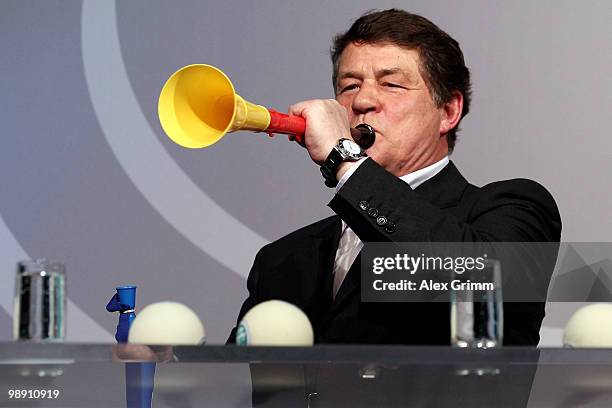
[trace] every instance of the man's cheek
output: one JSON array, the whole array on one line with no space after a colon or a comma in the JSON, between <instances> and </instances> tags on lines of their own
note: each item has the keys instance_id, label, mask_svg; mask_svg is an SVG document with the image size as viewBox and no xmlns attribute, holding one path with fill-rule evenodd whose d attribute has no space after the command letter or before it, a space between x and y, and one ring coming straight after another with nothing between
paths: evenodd
<instances>
[{"instance_id":1,"label":"man's cheek","mask_svg":"<svg viewBox=\"0 0 612 408\"><path fill-rule=\"evenodd\" d=\"M343 95L339 95L335 98L337 102L345 108L346 108L349 113L350 116L351 114L351 99Z\"/></svg>"}]
</instances>

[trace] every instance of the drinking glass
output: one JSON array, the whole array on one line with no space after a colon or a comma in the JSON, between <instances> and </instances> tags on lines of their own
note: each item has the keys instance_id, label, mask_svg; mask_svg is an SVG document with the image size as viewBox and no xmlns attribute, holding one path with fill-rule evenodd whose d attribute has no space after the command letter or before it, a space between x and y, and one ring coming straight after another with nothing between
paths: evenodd
<instances>
[{"instance_id":1,"label":"drinking glass","mask_svg":"<svg viewBox=\"0 0 612 408\"><path fill-rule=\"evenodd\" d=\"M458 347L489 348L501 346L503 339L503 306L501 280L501 265L498 260L488 259L484 262L484 268L467 271L460 275L454 275L450 290L451 324L451 345Z\"/></svg>"},{"instance_id":2,"label":"drinking glass","mask_svg":"<svg viewBox=\"0 0 612 408\"><path fill-rule=\"evenodd\" d=\"M65 268L64 264L43 259L31 261L29 260L17 262L16 283L13 322L13 336L15 340L24 340L44 342L49 341L63 341L65 337L66 323L66 291Z\"/></svg>"}]
</instances>

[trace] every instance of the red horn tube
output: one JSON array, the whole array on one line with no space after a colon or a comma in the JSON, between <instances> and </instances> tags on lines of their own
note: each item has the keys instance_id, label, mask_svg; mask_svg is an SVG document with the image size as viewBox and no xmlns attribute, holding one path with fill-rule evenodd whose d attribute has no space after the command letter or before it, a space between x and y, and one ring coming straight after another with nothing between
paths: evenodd
<instances>
[{"instance_id":1,"label":"red horn tube","mask_svg":"<svg viewBox=\"0 0 612 408\"><path fill-rule=\"evenodd\" d=\"M299 116L291 116L268 108L270 115L270 123L265 131L271 136L276 133L289 135L289 140L294 140L301 145L305 147L304 137L306 125L305 119ZM360 124L355 127L350 129L352 138L364 149L371 147L375 140L375 131L371 126L364 124Z\"/></svg>"},{"instance_id":2,"label":"red horn tube","mask_svg":"<svg viewBox=\"0 0 612 408\"><path fill-rule=\"evenodd\" d=\"M299 144L304 145L304 136L306 125L305 119L299 116L292 116L278 112L272 109L268 109L270 116L270 123L266 130L270 134L277 133L291 135L293 140L297 141Z\"/></svg>"}]
</instances>

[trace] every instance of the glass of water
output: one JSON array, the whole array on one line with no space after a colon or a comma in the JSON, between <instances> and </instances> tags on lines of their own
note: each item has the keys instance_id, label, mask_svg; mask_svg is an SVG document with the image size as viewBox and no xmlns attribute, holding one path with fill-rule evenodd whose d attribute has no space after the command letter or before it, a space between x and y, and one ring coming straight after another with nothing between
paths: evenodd
<instances>
[{"instance_id":1,"label":"glass of water","mask_svg":"<svg viewBox=\"0 0 612 408\"><path fill-rule=\"evenodd\" d=\"M484 262L484 268L467 271L462 274L453 276L450 291L451 325L451 345L458 347L488 348L501 346L503 341L503 306L501 280L501 265L498 260L488 259Z\"/></svg>"},{"instance_id":2,"label":"glass of water","mask_svg":"<svg viewBox=\"0 0 612 408\"><path fill-rule=\"evenodd\" d=\"M15 340L46 341L63 341L65 337L66 323L66 292L65 269L64 264L43 259L32 261L21 261L17 263L16 282L16 288L13 319L13 336Z\"/></svg>"}]
</instances>

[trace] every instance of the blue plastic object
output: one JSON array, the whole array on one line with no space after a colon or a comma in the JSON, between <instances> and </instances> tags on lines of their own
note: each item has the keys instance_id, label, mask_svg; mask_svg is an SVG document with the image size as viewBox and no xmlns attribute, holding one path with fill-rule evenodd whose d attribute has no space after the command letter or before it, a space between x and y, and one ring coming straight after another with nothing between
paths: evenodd
<instances>
[{"instance_id":1,"label":"blue plastic object","mask_svg":"<svg viewBox=\"0 0 612 408\"><path fill-rule=\"evenodd\" d=\"M115 338L118 343L126 343L128 339L129 328L136 316L135 314L136 286L124 286L116 288L116 292L106 306L107 311L112 312L120 312L118 325L116 331Z\"/></svg>"},{"instance_id":2,"label":"blue plastic object","mask_svg":"<svg viewBox=\"0 0 612 408\"><path fill-rule=\"evenodd\" d=\"M126 404L128 408L150 408L152 405L152 397L154 382L156 363L125 363L126 389ZM136 286L122 286L116 288L116 292L107 304L106 308L108 312L119 312L119 320L116 331L115 338L118 343L126 343L128 340L129 329L135 317Z\"/></svg>"}]
</instances>

